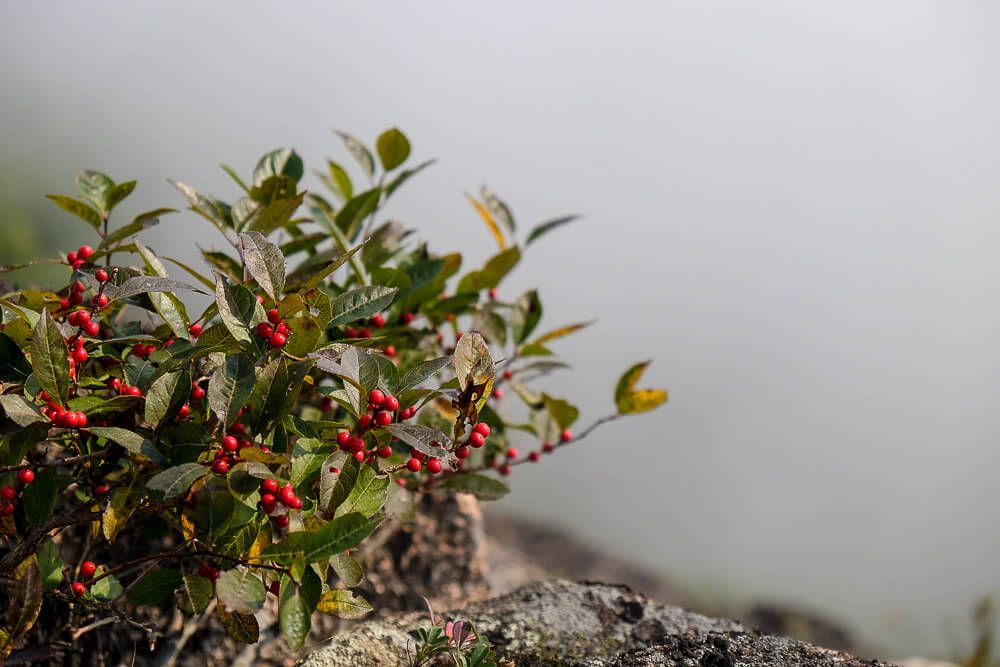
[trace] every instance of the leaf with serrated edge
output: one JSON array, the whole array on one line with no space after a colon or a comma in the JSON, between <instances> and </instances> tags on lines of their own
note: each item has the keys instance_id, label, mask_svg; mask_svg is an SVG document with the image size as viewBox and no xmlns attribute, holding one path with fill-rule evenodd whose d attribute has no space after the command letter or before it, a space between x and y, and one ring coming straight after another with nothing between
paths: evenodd
<instances>
[{"instance_id":1,"label":"leaf with serrated edge","mask_svg":"<svg viewBox=\"0 0 1000 667\"><path fill-rule=\"evenodd\" d=\"M399 289L382 286L364 286L347 292L334 299L332 303L333 317L328 326L338 326L371 316L389 306L397 293Z\"/></svg>"},{"instance_id":2,"label":"leaf with serrated edge","mask_svg":"<svg viewBox=\"0 0 1000 667\"><path fill-rule=\"evenodd\" d=\"M244 354L226 356L224 365L213 373L209 381L208 392L209 405L226 427L230 426L235 420L238 415L238 411L245 405L253 390L255 379L255 369L253 361L250 357Z\"/></svg>"},{"instance_id":3,"label":"leaf with serrated edge","mask_svg":"<svg viewBox=\"0 0 1000 667\"><path fill-rule=\"evenodd\" d=\"M276 302L285 286L285 259L277 245L267 240L262 233L250 231L239 234L246 273Z\"/></svg>"},{"instance_id":4,"label":"leaf with serrated edge","mask_svg":"<svg viewBox=\"0 0 1000 667\"><path fill-rule=\"evenodd\" d=\"M70 384L69 379L68 350L65 344L61 331L47 310L43 310L34 329L31 342L31 361L39 386L53 398L64 405L68 397Z\"/></svg>"},{"instance_id":5,"label":"leaf with serrated edge","mask_svg":"<svg viewBox=\"0 0 1000 667\"><path fill-rule=\"evenodd\" d=\"M377 527L378 522L369 520L359 513L351 513L334 519L312 533L304 531L291 533L279 542L266 548L259 557L263 560L272 560L285 563L296 557L301 557L308 563L325 561L333 554L356 546Z\"/></svg>"}]
</instances>

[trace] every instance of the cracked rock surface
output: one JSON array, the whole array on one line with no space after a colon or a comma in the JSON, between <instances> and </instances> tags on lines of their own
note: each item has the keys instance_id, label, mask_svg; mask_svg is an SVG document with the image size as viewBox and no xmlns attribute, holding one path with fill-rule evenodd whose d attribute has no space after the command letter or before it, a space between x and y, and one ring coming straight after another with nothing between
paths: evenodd
<instances>
[{"instance_id":1,"label":"cracked rock surface","mask_svg":"<svg viewBox=\"0 0 1000 667\"><path fill-rule=\"evenodd\" d=\"M611 666L679 665L697 667L725 667L781 665L860 667L885 664L817 647L785 638L759 634L733 621L706 617L680 608L657 604L626 587L597 583L553 580L530 584L508 594L441 614L447 618L469 619L492 642L502 665L577 665L582 667ZM298 663L304 667L332 667L363 665L406 665L414 643L408 631L429 624L427 613L407 613L361 624L333 638L327 646L311 653Z\"/></svg>"}]
</instances>

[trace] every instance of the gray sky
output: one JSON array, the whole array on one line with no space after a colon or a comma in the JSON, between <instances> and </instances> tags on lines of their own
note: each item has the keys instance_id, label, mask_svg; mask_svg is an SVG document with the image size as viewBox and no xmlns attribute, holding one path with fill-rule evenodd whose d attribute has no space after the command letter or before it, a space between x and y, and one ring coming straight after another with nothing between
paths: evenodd
<instances>
[{"instance_id":1,"label":"gray sky","mask_svg":"<svg viewBox=\"0 0 1000 667\"><path fill-rule=\"evenodd\" d=\"M445 250L461 246L471 266L490 254L493 243L460 195L486 181L511 203L523 227L552 214L582 212L586 220L535 245L508 290L541 284L550 326L599 315L599 325L557 347L578 369L549 383L596 418L610 409L611 384L631 361L655 356L646 384L671 388L671 404L655 415L608 427L597 437L512 477L516 492L502 507L553 521L668 573L680 582L736 595L792 599L851 620L869 636L917 651L947 645L940 631L944 618L962 616L975 597L999 588L997 527L998 269L1000 79L997 75L1000 8L989 2L699 2L402 3L7 3L0 33L0 159L45 164L43 191L70 191L74 172L88 166L140 181L138 207L182 203L164 181L172 176L228 199L236 193L216 166L224 161L247 173L261 152L292 145L316 168L327 155L347 159L329 129L336 126L370 140L383 128L397 124L412 138L416 158L439 157L440 163L413 182L390 210ZM165 222L148 238L154 247L175 252L202 230L187 213Z\"/></svg>"}]
</instances>

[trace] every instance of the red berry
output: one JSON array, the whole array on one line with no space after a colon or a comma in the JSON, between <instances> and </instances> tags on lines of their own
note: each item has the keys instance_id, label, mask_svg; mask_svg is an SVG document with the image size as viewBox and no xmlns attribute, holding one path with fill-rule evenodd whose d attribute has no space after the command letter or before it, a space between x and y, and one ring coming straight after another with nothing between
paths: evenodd
<instances>
[{"instance_id":1,"label":"red berry","mask_svg":"<svg viewBox=\"0 0 1000 667\"><path fill-rule=\"evenodd\" d=\"M380 458L390 458L393 454L393 450L391 446L386 445L378 449L377 454Z\"/></svg>"},{"instance_id":2,"label":"red berry","mask_svg":"<svg viewBox=\"0 0 1000 667\"><path fill-rule=\"evenodd\" d=\"M82 293L78 292L72 292L68 298L70 304L75 305L79 305L84 301Z\"/></svg>"},{"instance_id":3,"label":"red berry","mask_svg":"<svg viewBox=\"0 0 1000 667\"><path fill-rule=\"evenodd\" d=\"M273 308L268 310L266 315L269 322L273 324L278 324L282 319L279 311L277 308Z\"/></svg>"},{"instance_id":4,"label":"red berry","mask_svg":"<svg viewBox=\"0 0 1000 667\"><path fill-rule=\"evenodd\" d=\"M82 281L77 280L73 284L71 288L73 292L84 292L86 289L86 287Z\"/></svg>"},{"instance_id":5,"label":"red berry","mask_svg":"<svg viewBox=\"0 0 1000 667\"><path fill-rule=\"evenodd\" d=\"M457 458L461 460L468 459L471 453L470 448L466 445L460 445L455 449L454 453Z\"/></svg>"},{"instance_id":6,"label":"red berry","mask_svg":"<svg viewBox=\"0 0 1000 667\"><path fill-rule=\"evenodd\" d=\"M275 332L285 334L289 334L291 330L288 325L284 322L280 322L275 328Z\"/></svg>"},{"instance_id":7,"label":"red berry","mask_svg":"<svg viewBox=\"0 0 1000 667\"><path fill-rule=\"evenodd\" d=\"M8 485L3 487L0 491L0 497L7 501L10 501L16 498L17 493L13 486Z\"/></svg>"},{"instance_id":8,"label":"red berry","mask_svg":"<svg viewBox=\"0 0 1000 667\"><path fill-rule=\"evenodd\" d=\"M78 422L78 428L83 428L87 426L88 420L87 415L82 412L77 412Z\"/></svg>"},{"instance_id":9,"label":"red berry","mask_svg":"<svg viewBox=\"0 0 1000 667\"><path fill-rule=\"evenodd\" d=\"M225 475L229 470L229 464L227 460L223 458L221 458L213 462L211 468L213 472L219 475Z\"/></svg>"},{"instance_id":10,"label":"red berry","mask_svg":"<svg viewBox=\"0 0 1000 667\"><path fill-rule=\"evenodd\" d=\"M83 245L78 249L77 254L79 258L86 259L94 254L94 250L91 246L87 245Z\"/></svg>"},{"instance_id":11,"label":"red berry","mask_svg":"<svg viewBox=\"0 0 1000 667\"><path fill-rule=\"evenodd\" d=\"M261 488L262 493L271 494L277 493L279 486L277 480L273 479L267 479L262 482Z\"/></svg>"},{"instance_id":12,"label":"red berry","mask_svg":"<svg viewBox=\"0 0 1000 667\"><path fill-rule=\"evenodd\" d=\"M262 508L266 514L272 514L276 507L277 497L272 493L265 493L261 495L260 502Z\"/></svg>"},{"instance_id":13,"label":"red berry","mask_svg":"<svg viewBox=\"0 0 1000 667\"><path fill-rule=\"evenodd\" d=\"M516 448L509 448L506 452L506 457L509 459L515 459L519 456L519 452Z\"/></svg>"},{"instance_id":14,"label":"red berry","mask_svg":"<svg viewBox=\"0 0 1000 667\"><path fill-rule=\"evenodd\" d=\"M415 318L415 314L408 312L402 314L400 318L400 322L405 326L410 324Z\"/></svg>"},{"instance_id":15,"label":"red berry","mask_svg":"<svg viewBox=\"0 0 1000 667\"><path fill-rule=\"evenodd\" d=\"M573 437L572 431L568 428L562 430L560 434L560 439L563 443L571 441Z\"/></svg>"},{"instance_id":16,"label":"red berry","mask_svg":"<svg viewBox=\"0 0 1000 667\"><path fill-rule=\"evenodd\" d=\"M107 306L109 302L109 297L105 294L98 294L93 297L91 301L95 305L100 308Z\"/></svg>"},{"instance_id":17,"label":"red berry","mask_svg":"<svg viewBox=\"0 0 1000 667\"><path fill-rule=\"evenodd\" d=\"M360 437L355 436L350 439L348 446L349 451L356 453L361 453L365 447L364 440Z\"/></svg>"},{"instance_id":18,"label":"red berry","mask_svg":"<svg viewBox=\"0 0 1000 667\"><path fill-rule=\"evenodd\" d=\"M100 332L100 325L95 321L90 321L84 325L84 331L88 336L93 337L97 337Z\"/></svg>"},{"instance_id":19,"label":"red berry","mask_svg":"<svg viewBox=\"0 0 1000 667\"><path fill-rule=\"evenodd\" d=\"M80 348L73 350L72 355L75 362L81 363L85 362L89 356L86 350L82 348Z\"/></svg>"},{"instance_id":20,"label":"red berry","mask_svg":"<svg viewBox=\"0 0 1000 667\"><path fill-rule=\"evenodd\" d=\"M245 433L246 426L241 422L237 421L232 424L229 429L231 433L237 434L237 435Z\"/></svg>"},{"instance_id":21,"label":"red berry","mask_svg":"<svg viewBox=\"0 0 1000 667\"><path fill-rule=\"evenodd\" d=\"M513 371L509 369L505 369L503 373L503 378L506 380L511 380L513 377Z\"/></svg>"},{"instance_id":22,"label":"red berry","mask_svg":"<svg viewBox=\"0 0 1000 667\"><path fill-rule=\"evenodd\" d=\"M366 430L371 426L373 419L372 415L364 414L359 418L358 423L358 428L361 430Z\"/></svg>"},{"instance_id":23,"label":"red berry","mask_svg":"<svg viewBox=\"0 0 1000 667\"><path fill-rule=\"evenodd\" d=\"M82 597L86 594L87 590L85 585L81 582L74 582L71 587L72 592L78 597Z\"/></svg>"},{"instance_id":24,"label":"red berry","mask_svg":"<svg viewBox=\"0 0 1000 667\"><path fill-rule=\"evenodd\" d=\"M62 309L66 309L70 307L70 301L68 297L61 297L59 300L61 310Z\"/></svg>"},{"instance_id":25,"label":"red berry","mask_svg":"<svg viewBox=\"0 0 1000 667\"><path fill-rule=\"evenodd\" d=\"M392 345L390 345L385 348L384 353L386 357L393 358L396 356L396 348Z\"/></svg>"},{"instance_id":26,"label":"red berry","mask_svg":"<svg viewBox=\"0 0 1000 667\"><path fill-rule=\"evenodd\" d=\"M293 502L295 498L294 489L290 483L281 488L277 496L279 501L286 506L290 506Z\"/></svg>"},{"instance_id":27,"label":"red berry","mask_svg":"<svg viewBox=\"0 0 1000 667\"><path fill-rule=\"evenodd\" d=\"M270 583L268 589L271 594L277 596L279 595L280 587L279 581L275 580Z\"/></svg>"},{"instance_id":28,"label":"red berry","mask_svg":"<svg viewBox=\"0 0 1000 667\"><path fill-rule=\"evenodd\" d=\"M437 459L432 459L427 462L427 468L430 473L435 474L440 473L442 469L442 463Z\"/></svg>"},{"instance_id":29,"label":"red berry","mask_svg":"<svg viewBox=\"0 0 1000 667\"><path fill-rule=\"evenodd\" d=\"M23 468L18 471L17 476L18 481L23 485L27 485L33 482L35 475L34 471L27 468Z\"/></svg>"},{"instance_id":30,"label":"red berry","mask_svg":"<svg viewBox=\"0 0 1000 667\"><path fill-rule=\"evenodd\" d=\"M356 330L352 327L346 327L345 330L345 336L348 338L356 338L357 334Z\"/></svg>"},{"instance_id":31,"label":"red berry","mask_svg":"<svg viewBox=\"0 0 1000 667\"><path fill-rule=\"evenodd\" d=\"M362 450L357 450L353 455L356 461L360 462L359 463L364 461L366 457L364 451Z\"/></svg>"},{"instance_id":32,"label":"red berry","mask_svg":"<svg viewBox=\"0 0 1000 667\"><path fill-rule=\"evenodd\" d=\"M189 403L184 403L180 408L178 412L178 417L181 419L185 419L189 416L191 411Z\"/></svg>"},{"instance_id":33,"label":"red berry","mask_svg":"<svg viewBox=\"0 0 1000 667\"><path fill-rule=\"evenodd\" d=\"M537 451L533 451L529 453L529 460L532 462L537 462L539 461L541 457L541 453Z\"/></svg>"},{"instance_id":34,"label":"red berry","mask_svg":"<svg viewBox=\"0 0 1000 667\"><path fill-rule=\"evenodd\" d=\"M78 257L76 252L74 251L70 251L72 252L67 253L67 263L69 264L73 264L77 261Z\"/></svg>"},{"instance_id":35,"label":"red berry","mask_svg":"<svg viewBox=\"0 0 1000 667\"><path fill-rule=\"evenodd\" d=\"M276 348L280 348L284 346L287 341L287 337L285 334L276 332L269 338L268 342L271 347Z\"/></svg>"},{"instance_id":36,"label":"red berry","mask_svg":"<svg viewBox=\"0 0 1000 667\"><path fill-rule=\"evenodd\" d=\"M389 412L384 410L376 413L374 417L375 424L378 426L383 427L387 426L392 423L392 414Z\"/></svg>"},{"instance_id":37,"label":"red berry","mask_svg":"<svg viewBox=\"0 0 1000 667\"><path fill-rule=\"evenodd\" d=\"M493 288L489 290L489 298L492 300L496 300L498 297L498 290L494 288Z\"/></svg>"},{"instance_id":38,"label":"red berry","mask_svg":"<svg viewBox=\"0 0 1000 667\"><path fill-rule=\"evenodd\" d=\"M142 397L142 392L140 388L135 386L127 386L129 387L124 387L123 392L126 395L138 397Z\"/></svg>"},{"instance_id":39,"label":"red berry","mask_svg":"<svg viewBox=\"0 0 1000 667\"><path fill-rule=\"evenodd\" d=\"M268 322L262 322L258 324L256 330L258 335L262 338L270 338L274 333L274 329Z\"/></svg>"},{"instance_id":40,"label":"red berry","mask_svg":"<svg viewBox=\"0 0 1000 667\"><path fill-rule=\"evenodd\" d=\"M202 400L205 396L205 391L200 385L196 385L192 387L190 396L192 400L197 401Z\"/></svg>"},{"instance_id":41,"label":"red berry","mask_svg":"<svg viewBox=\"0 0 1000 667\"><path fill-rule=\"evenodd\" d=\"M15 507L12 503L8 503L0 507L0 514L6 516L10 516L15 511Z\"/></svg>"},{"instance_id":42,"label":"red berry","mask_svg":"<svg viewBox=\"0 0 1000 667\"><path fill-rule=\"evenodd\" d=\"M414 449L411 454L411 456L419 461L424 461L427 457L427 455L420 451Z\"/></svg>"},{"instance_id":43,"label":"red berry","mask_svg":"<svg viewBox=\"0 0 1000 667\"><path fill-rule=\"evenodd\" d=\"M76 261L72 262L72 267L74 270L78 270L85 264L85 260L81 259L77 259Z\"/></svg>"},{"instance_id":44,"label":"red berry","mask_svg":"<svg viewBox=\"0 0 1000 667\"><path fill-rule=\"evenodd\" d=\"M97 565L91 561L84 561L80 567L80 574L84 577L89 578L95 574Z\"/></svg>"},{"instance_id":45,"label":"red berry","mask_svg":"<svg viewBox=\"0 0 1000 667\"><path fill-rule=\"evenodd\" d=\"M303 501L297 496L290 499L288 506L292 509L301 510L303 507Z\"/></svg>"},{"instance_id":46,"label":"red berry","mask_svg":"<svg viewBox=\"0 0 1000 667\"><path fill-rule=\"evenodd\" d=\"M272 520L276 526L280 528L284 528L288 526L290 521L288 514L284 514L273 517Z\"/></svg>"},{"instance_id":47,"label":"red berry","mask_svg":"<svg viewBox=\"0 0 1000 667\"><path fill-rule=\"evenodd\" d=\"M502 389L500 388L495 388L493 391L493 397L498 400L503 398L504 393Z\"/></svg>"},{"instance_id":48,"label":"red berry","mask_svg":"<svg viewBox=\"0 0 1000 667\"><path fill-rule=\"evenodd\" d=\"M369 397L369 404L373 406L381 406L385 400L386 396L381 390L375 389L370 392Z\"/></svg>"},{"instance_id":49,"label":"red berry","mask_svg":"<svg viewBox=\"0 0 1000 667\"><path fill-rule=\"evenodd\" d=\"M473 430L481 435L485 438L489 436L491 432L489 425L483 422L478 422L475 426Z\"/></svg>"},{"instance_id":50,"label":"red berry","mask_svg":"<svg viewBox=\"0 0 1000 667\"><path fill-rule=\"evenodd\" d=\"M108 485L104 484L100 484L94 488L94 493L99 496L107 495L109 489Z\"/></svg>"},{"instance_id":51,"label":"red berry","mask_svg":"<svg viewBox=\"0 0 1000 667\"><path fill-rule=\"evenodd\" d=\"M239 442L237 438L231 435L225 435L221 441L222 447L225 451L230 452L236 452L239 448Z\"/></svg>"},{"instance_id":52,"label":"red berry","mask_svg":"<svg viewBox=\"0 0 1000 667\"><path fill-rule=\"evenodd\" d=\"M409 459L406 464L407 469L415 473L419 472L422 468L422 464L420 460L414 457Z\"/></svg>"},{"instance_id":53,"label":"red berry","mask_svg":"<svg viewBox=\"0 0 1000 667\"><path fill-rule=\"evenodd\" d=\"M381 313L377 313L371 318L371 322L372 326L379 328L385 326L385 318Z\"/></svg>"},{"instance_id":54,"label":"red berry","mask_svg":"<svg viewBox=\"0 0 1000 667\"><path fill-rule=\"evenodd\" d=\"M337 436L337 441L339 445L343 448L347 445L351 438L350 432L346 431L340 431Z\"/></svg>"},{"instance_id":55,"label":"red berry","mask_svg":"<svg viewBox=\"0 0 1000 667\"><path fill-rule=\"evenodd\" d=\"M360 337L363 338L371 338L372 336L371 329L368 327L363 327L360 332Z\"/></svg>"},{"instance_id":56,"label":"red berry","mask_svg":"<svg viewBox=\"0 0 1000 667\"><path fill-rule=\"evenodd\" d=\"M506 464L501 465L498 470L501 475L506 476L510 474L512 469L510 465L505 463Z\"/></svg>"},{"instance_id":57,"label":"red berry","mask_svg":"<svg viewBox=\"0 0 1000 667\"><path fill-rule=\"evenodd\" d=\"M114 390L117 391L121 389L122 384L120 378L111 378L108 382L109 387Z\"/></svg>"},{"instance_id":58,"label":"red berry","mask_svg":"<svg viewBox=\"0 0 1000 667\"><path fill-rule=\"evenodd\" d=\"M95 272L95 278L101 283L106 283L109 279L109 274L105 269L101 268Z\"/></svg>"},{"instance_id":59,"label":"red berry","mask_svg":"<svg viewBox=\"0 0 1000 667\"><path fill-rule=\"evenodd\" d=\"M382 405L387 411L392 412L396 412L399 407L399 402L397 398L391 395L387 395Z\"/></svg>"},{"instance_id":60,"label":"red berry","mask_svg":"<svg viewBox=\"0 0 1000 667\"><path fill-rule=\"evenodd\" d=\"M63 413L61 421L61 425L67 428L73 429L79 427L79 418L78 413L70 411Z\"/></svg>"},{"instance_id":61,"label":"red berry","mask_svg":"<svg viewBox=\"0 0 1000 667\"><path fill-rule=\"evenodd\" d=\"M542 448L544 453L552 453L555 449L555 445L550 442L544 442Z\"/></svg>"},{"instance_id":62,"label":"red berry","mask_svg":"<svg viewBox=\"0 0 1000 667\"><path fill-rule=\"evenodd\" d=\"M203 325L196 323L194 323L189 326L189 333L191 336L196 338L201 336L203 332Z\"/></svg>"},{"instance_id":63,"label":"red berry","mask_svg":"<svg viewBox=\"0 0 1000 667\"><path fill-rule=\"evenodd\" d=\"M137 357L141 358L145 356L145 345L141 343L135 343L131 349L131 354Z\"/></svg>"},{"instance_id":64,"label":"red berry","mask_svg":"<svg viewBox=\"0 0 1000 667\"><path fill-rule=\"evenodd\" d=\"M485 445L485 439L481 433L475 431L471 433L468 439L468 444L475 448L479 448Z\"/></svg>"}]
</instances>

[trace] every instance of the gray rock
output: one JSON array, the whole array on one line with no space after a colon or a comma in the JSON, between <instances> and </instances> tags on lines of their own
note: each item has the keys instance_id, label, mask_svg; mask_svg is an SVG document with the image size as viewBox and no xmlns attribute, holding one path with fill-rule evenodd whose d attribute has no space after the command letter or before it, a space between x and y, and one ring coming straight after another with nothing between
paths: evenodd
<instances>
[{"instance_id":1,"label":"gray rock","mask_svg":"<svg viewBox=\"0 0 1000 667\"><path fill-rule=\"evenodd\" d=\"M502 664L529 665L629 666L636 665L688 665L700 667L727 667L767 665L834 665L848 667L880 664L784 638L757 634L733 621L706 617L680 608L660 605L625 587L596 583L555 580L531 584L501 597L473 603L442 616L469 620L491 641ZM333 638L329 645L308 655L299 664L305 667L327 667L407 664L415 643L408 631L429 624L428 614L410 613L362 624Z\"/></svg>"}]
</instances>

